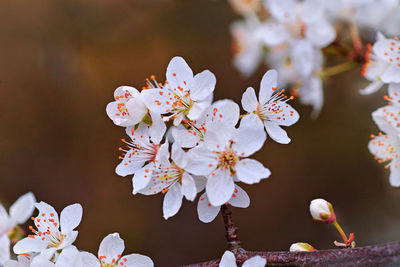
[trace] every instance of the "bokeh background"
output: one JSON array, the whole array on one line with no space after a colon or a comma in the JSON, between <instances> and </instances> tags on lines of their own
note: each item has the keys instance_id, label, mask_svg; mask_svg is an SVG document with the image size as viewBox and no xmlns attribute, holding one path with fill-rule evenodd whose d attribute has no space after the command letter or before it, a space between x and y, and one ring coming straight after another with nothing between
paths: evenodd
<instances>
[{"instance_id":1,"label":"bokeh background","mask_svg":"<svg viewBox=\"0 0 400 267\"><path fill-rule=\"evenodd\" d=\"M217 80L215 99L230 98L239 103L241 95L248 86L257 87L266 67L262 68L250 78L244 80L232 66L230 23L238 19L226 1L198 0L51 0L19 1L0 1L0 126L0 201L7 207L21 194L32 190L38 199L54 205L59 211L68 204L79 202L84 206L84 215L76 245L81 249L96 252L100 242L107 233L119 232L126 243L126 253L134 252L149 255L158 266L173 266L197 262L220 257L226 249L222 219L219 215L213 223L203 224L197 218L196 203L184 202L180 212L166 222L162 217L162 195L152 196L132 195L131 179L118 177L113 171L118 162L120 139L125 137L123 129L114 125L105 114L106 104L113 100L113 90L121 85L143 86L145 78L153 74L163 80L168 62L175 55L184 56L196 74L206 68L215 73ZM325 104L319 117L314 120L310 118L311 108L292 102L301 115L300 121L287 130L293 141L288 145L280 145L268 139L263 150L254 156L272 171L271 177L256 185L243 185L251 197L252 204L248 209L233 209L243 247L249 250L287 250L292 242L306 241L321 249L332 248L332 241L340 238L333 228L313 221L308 212L309 200L321 196L332 202L344 230L355 232L357 244L361 246L400 239L400 189L391 188L388 183L389 172L373 160L367 149L370 134L378 131L371 118L371 112L384 104L383 91L369 96L360 96L358 90L368 83L360 77L360 68L337 76L325 82Z\"/></svg>"}]
</instances>

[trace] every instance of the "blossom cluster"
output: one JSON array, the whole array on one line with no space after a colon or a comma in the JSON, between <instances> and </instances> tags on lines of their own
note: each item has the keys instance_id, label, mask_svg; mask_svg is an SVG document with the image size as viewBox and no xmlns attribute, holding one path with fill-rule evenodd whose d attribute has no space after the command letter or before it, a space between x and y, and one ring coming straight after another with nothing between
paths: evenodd
<instances>
[{"instance_id":1,"label":"blossom cluster","mask_svg":"<svg viewBox=\"0 0 400 267\"><path fill-rule=\"evenodd\" d=\"M253 73L261 62L265 61L270 66L278 70L280 74L278 86L283 87L290 86L299 97L301 102L306 105L312 105L314 109L313 115L317 115L323 106L323 95L322 78L324 78L322 49L332 44L338 37L338 29L343 28L343 24L349 24L352 32L358 34L357 27L370 29L384 32L390 35L400 34L400 28L396 26L400 20L400 7L399 0L389 0L385 1L373 0L360 1L352 0L327 1L321 0L229 0L232 6L236 12L243 16L243 20L234 22L231 26L231 31L233 38L234 65L243 75L247 76Z\"/></svg>"},{"instance_id":2,"label":"blossom cluster","mask_svg":"<svg viewBox=\"0 0 400 267\"><path fill-rule=\"evenodd\" d=\"M286 132L281 126L289 126L297 122L299 115L287 102L292 98L285 95L285 89L277 90L278 75L274 69L266 72L261 81L258 99L253 88L247 88L242 97L242 107L247 113L240 115L240 106L228 98L213 102L213 93L216 83L216 78L212 72L205 70L195 75L182 57L174 57L168 65L164 82L158 82L152 75L141 91L129 86L118 87L114 92L115 101L109 103L106 109L108 115L116 125L124 127L129 139L122 139L126 146L118 149L122 152L121 162L116 168L116 173L121 176L132 175L133 194L154 195L160 193L165 194L163 205L163 214L165 219L175 215L181 207L183 198L193 202L199 192L205 191L199 198L197 207L199 219L204 222L210 222L217 216L221 205L229 204L236 207L244 208L249 206L250 200L246 192L237 183L255 184L270 176L270 171L259 162L249 157L262 148L268 135L277 142L285 144L291 142Z\"/></svg>"},{"instance_id":3,"label":"blossom cluster","mask_svg":"<svg viewBox=\"0 0 400 267\"><path fill-rule=\"evenodd\" d=\"M122 267L151 267L154 265L152 261L149 257L138 254L132 254L121 256L124 249L124 242L120 237L118 233L109 234L101 241L97 256L85 251L81 251L73 244L79 232L75 230L81 222L83 211L81 204L73 204L66 207L61 211L60 218L53 207L42 201L37 203L32 193L27 193L19 198L10 208L10 214L8 214L4 207L0 204L0 266L9 267L111 267L121 266ZM35 208L38 210L37 217L30 217L35 227L29 226L30 233L26 238L20 239L25 235L23 230L19 225L25 223L32 214ZM16 260L11 259L10 247L10 243L14 243L13 251L17 256Z\"/></svg>"},{"instance_id":4,"label":"blossom cluster","mask_svg":"<svg viewBox=\"0 0 400 267\"><path fill-rule=\"evenodd\" d=\"M372 118L381 131L378 135L371 135L372 140L369 143L369 149L379 163L384 163L386 168L390 168L390 174L389 181L392 186L400 187L400 168L399 170L400 160L399 156L400 150L400 58L400 41L396 38L391 39L385 37L382 33L378 33L377 40L372 46L368 46L368 50L366 56L366 62L363 69L363 76L372 82L364 89L361 92L365 94L369 94L378 90L384 85L388 84L388 94L384 97L388 102L386 106L379 108L372 113Z\"/></svg>"}]
</instances>

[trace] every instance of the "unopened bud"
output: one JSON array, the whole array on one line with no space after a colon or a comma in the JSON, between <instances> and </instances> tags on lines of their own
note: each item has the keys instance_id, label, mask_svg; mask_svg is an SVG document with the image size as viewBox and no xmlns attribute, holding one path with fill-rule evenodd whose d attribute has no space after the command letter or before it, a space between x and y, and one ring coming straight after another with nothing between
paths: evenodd
<instances>
[{"instance_id":1,"label":"unopened bud","mask_svg":"<svg viewBox=\"0 0 400 267\"><path fill-rule=\"evenodd\" d=\"M327 201L323 199L315 199L311 201L310 208L310 212L314 220L320 221L331 224L336 221L336 216L333 209L332 204Z\"/></svg>"},{"instance_id":2,"label":"unopened bud","mask_svg":"<svg viewBox=\"0 0 400 267\"><path fill-rule=\"evenodd\" d=\"M308 243L299 242L297 243L293 243L290 247L289 251L292 252L310 251L316 251L316 249Z\"/></svg>"}]
</instances>

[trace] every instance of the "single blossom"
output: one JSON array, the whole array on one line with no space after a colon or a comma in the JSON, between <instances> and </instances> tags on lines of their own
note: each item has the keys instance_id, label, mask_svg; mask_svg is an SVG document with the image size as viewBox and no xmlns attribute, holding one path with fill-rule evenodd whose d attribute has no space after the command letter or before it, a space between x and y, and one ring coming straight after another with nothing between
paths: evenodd
<instances>
[{"instance_id":1,"label":"single blossom","mask_svg":"<svg viewBox=\"0 0 400 267\"><path fill-rule=\"evenodd\" d=\"M188 158L185 153L177 144L173 144L171 156L173 162L171 162L166 158L161 161L159 167L155 169L151 176L148 177L149 182L147 186L138 192L145 195L152 195L161 192L165 195L163 205L163 212L165 220L175 215L181 207L183 195L188 201L193 201L197 194L197 190L195 181L191 174L190 174L184 170L188 163Z\"/></svg>"},{"instance_id":2,"label":"single blossom","mask_svg":"<svg viewBox=\"0 0 400 267\"><path fill-rule=\"evenodd\" d=\"M136 89L132 87L128 86L120 86L115 90L114 95L115 101L108 104L106 108L106 112L109 117L116 125L126 127L133 126L141 122L147 113L147 109L143 101L141 93Z\"/></svg>"},{"instance_id":3,"label":"single blossom","mask_svg":"<svg viewBox=\"0 0 400 267\"><path fill-rule=\"evenodd\" d=\"M18 232L17 225L25 223L32 214L34 209L34 205L36 201L34 195L30 192L23 195L16 200L14 204L12 204L9 210L9 215L2 204L0 204L0 265L4 264L8 260L10 259L10 240L9 235L13 235L13 232Z\"/></svg>"},{"instance_id":4,"label":"single blossom","mask_svg":"<svg viewBox=\"0 0 400 267\"><path fill-rule=\"evenodd\" d=\"M223 255L219 264L219 267L237 267L235 255L230 251L227 250ZM267 263L266 259L260 256L255 256L248 259L243 263L242 267L264 267Z\"/></svg>"},{"instance_id":5,"label":"single blossom","mask_svg":"<svg viewBox=\"0 0 400 267\"><path fill-rule=\"evenodd\" d=\"M165 120L173 119L175 126L179 125L183 119L195 120L201 117L203 113L211 103L216 82L214 74L207 70L193 76L193 72L183 58L179 57L174 57L170 62L167 68L166 76L167 80L165 85L161 88L152 88L142 91L143 100L150 111L159 114L163 114Z\"/></svg>"},{"instance_id":6,"label":"single blossom","mask_svg":"<svg viewBox=\"0 0 400 267\"><path fill-rule=\"evenodd\" d=\"M153 118L153 125L149 127L142 124L136 129L128 127L125 131L131 140L129 141L122 139L126 144L127 149L119 148L123 153L122 161L116 168L116 173L121 176L124 176L134 174L132 179L134 194L145 187L149 182L153 172L158 167L160 159L169 157L168 147L168 143L160 144L161 141L166 129L164 122L159 117L157 120ZM152 117L157 119L157 116Z\"/></svg>"},{"instance_id":7,"label":"single blossom","mask_svg":"<svg viewBox=\"0 0 400 267\"><path fill-rule=\"evenodd\" d=\"M373 46L367 46L366 58L366 62L363 68L362 73L365 78L372 82L372 83L362 90L361 91L362 94L368 94L373 93L379 90L384 84L395 83L400 83L400 42L398 38L392 39L387 38L381 33L377 33L377 40Z\"/></svg>"},{"instance_id":8,"label":"single blossom","mask_svg":"<svg viewBox=\"0 0 400 267\"><path fill-rule=\"evenodd\" d=\"M250 113L243 118L242 122L248 119L252 120L257 119L261 122L272 139L280 143L286 144L290 142L290 139L287 135L286 131L279 126L290 126L297 122L299 118L299 114L286 102L293 97L289 98L283 94L284 90L277 91L277 72L274 70L270 70L263 75L260 86L259 99L257 99L254 89L250 87L246 90L242 97L242 103L243 109Z\"/></svg>"},{"instance_id":9,"label":"single blossom","mask_svg":"<svg viewBox=\"0 0 400 267\"><path fill-rule=\"evenodd\" d=\"M316 251L316 249L314 247L307 243L301 242L297 242L299 243L294 243L290 246L289 251L292 252L312 251Z\"/></svg>"},{"instance_id":10,"label":"single blossom","mask_svg":"<svg viewBox=\"0 0 400 267\"><path fill-rule=\"evenodd\" d=\"M213 206L219 206L227 202L231 197L234 192L234 181L240 181L249 184L258 183L262 179L269 177L270 171L259 162L255 160L246 158L261 148L265 141L266 137L264 130L260 126L261 122L255 119L242 120L239 129L218 122L209 126L204 136L204 141L200 145L189 150L187 155L191 158L186 170L195 175L206 176L207 180L206 189L207 196Z\"/></svg>"},{"instance_id":11,"label":"single blossom","mask_svg":"<svg viewBox=\"0 0 400 267\"><path fill-rule=\"evenodd\" d=\"M42 201L34 205L39 211L37 218L32 218L37 229L30 227L32 234L18 242L13 248L14 254L22 254L35 252L44 255L47 259L51 259L54 254L58 251L68 247L74 242L78 234L74 229L80 224L82 216L82 206L79 204L70 205L63 209L60 216L60 221L58 215L58 214L53 207Z\"/></svg>"},{"instance_id":12,"label":"single blossom","mask_svg":"<svg viewBox=\"0 0 400 267\"><path fill-rule=\"evenodd\" d=\"M125 248L124 241L125 240L121 239L118 233L115 233L107 235L100 244L98 252L98 258L92 254L87 252L81 252L81 260L85 263L84 267L118 267L116 266L125 267L150 267L154 266L153 261L148 257L143 255L137 254L130 254L123 257L122 254Z\"/></svg>"},{"instance_id":13,"label":"single blossom","mask_svg":"<svg viewBox=\"0 0 400 267\"><path fill-rule=\"evenodd\" d=\"M208 199L207 194L203 193L199 199L197 209L199 218L202 222L207 223L213 221L218 214L220 210L220 206L213 206ZM232 206L242 208L247 208L250 203L250 199L246 192L242 188L235 184L235 188L230 199L226 203Z\"/></svg>"},{"instance_id":14,"label":"single blossom","mask_svg":"<svg viewBox=\"0 0 400 267\"><path fill-rule=\"evenodd\" d=\"M336 216L333 210L332 204L323 199L315 199L311 201L310 206L310 212L314 220L320 221L331 224L332 223L336 220Z\"/></svg>"}]
</instances>

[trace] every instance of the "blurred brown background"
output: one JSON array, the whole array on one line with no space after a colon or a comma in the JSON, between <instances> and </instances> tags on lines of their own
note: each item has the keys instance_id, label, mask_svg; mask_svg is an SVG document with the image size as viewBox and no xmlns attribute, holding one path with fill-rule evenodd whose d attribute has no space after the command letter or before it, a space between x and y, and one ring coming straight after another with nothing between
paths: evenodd
<instances>
[{"instance_id":1,"label":"blurred brown background","mask_svg":"<svg viewBox=\"0 0 400 267\"><path fill-rule=\"evenodd\" d=\"M168 62L175 55L183 56L196 73L208 67L217 77L216 99L231 98L238 102L247 86L258 86L265 67L247 80L240 77L231 64L229 24L238 18L225 1L199 0L71 0L65 1L53 0L17 1L0 1L0 106L1 130L0 201L8 207L20 194L33 191L37 198L55 206L58 211L68 204L79 202L84 206L84 215L76 245L81 249L96 252L100 242L107 233L119 232L126 243L125 254L134 252L149 255L158 266L173 266L221 257L225 249L224 231L221 216L209 224L202 223L197 219L196 203L185 202L178 215L166 221L162 218L162 195L151 196L131 195L131 178L122 179L113 172L118 162L120 139L125 137L123 129L114 125L105 114L106 104L113 100L113 90L120 85L144 86L144 79L153 73L163 81ZM400 239L400 189L391 188L388 183L388 171L374 161L367 148L370 133L378 131L371 118L371 112L384 104L382 96L385 90L370 96L360 96L358 90L368 83L362 79L358 70L336 76L325 84L325 106L317 120L310 119L310 108L293 103L301 115L300 122L287 129L293 143L286 145L280 145L268 139L263 150L254 156L272 170L271 178L253 186L243 186L249 193L253 204L247 209L233 209L243 247L249 250L287 250L292 242L306 241L321 249L332 248L332 241L340 238L333 228L313 221L308 212L309 200L318 197L324 197L333 203L340 222L346 232L355 231L358 246Z\"/></svg>"}]
</instances>

